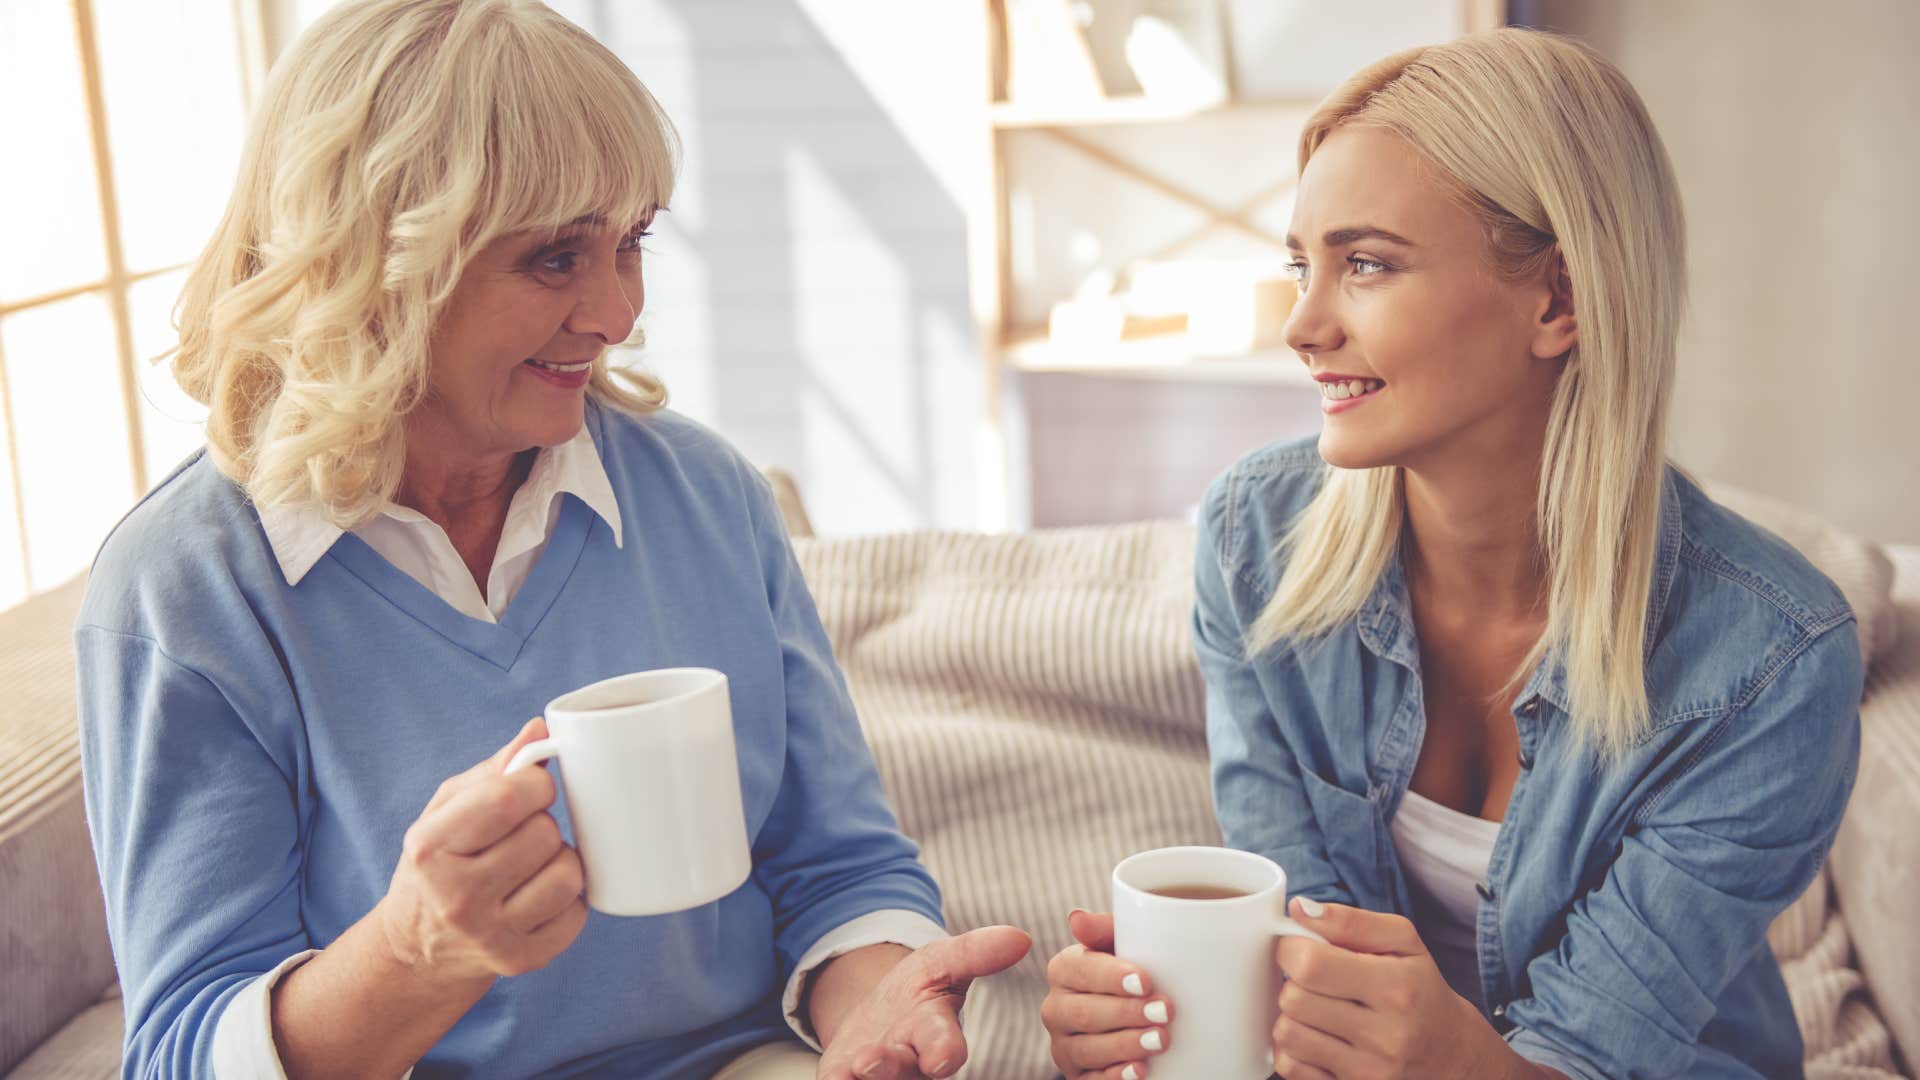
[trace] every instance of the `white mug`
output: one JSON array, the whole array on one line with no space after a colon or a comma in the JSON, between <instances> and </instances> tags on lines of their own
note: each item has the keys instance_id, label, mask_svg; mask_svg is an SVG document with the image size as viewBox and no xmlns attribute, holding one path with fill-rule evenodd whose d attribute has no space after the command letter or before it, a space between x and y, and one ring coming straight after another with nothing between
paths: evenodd
<instances>
[{"instance_id":1,"label":"white mug","mask_svg":"<svg viewBox=\"0 0 1920 1080\"><path fill-rule=\"evenodd\" d=\"M612 915L655 915L694 908L729 895L747 880L751 868L726 675L703 667L640 672L599 681L554 699L544 711L551 737L521 747L504 772L556 758L575 841L584 866L587 902L592 908Z\"/></svg>"},{"instance_id":2,"label":"white mug","mask_svg":"<svg viewBox=\"0 0 1920 1080\"><path fill-rule=\"evenodd\" d=\"M1272 1074L1271 1032L1278 1018L1279 975L1275 959L1276 937L1289 935L1326 940L1285 916L1286 882L1284 871L1269 858L1236 849L1194 846L1157 849L1129 856L1114 867L1112 881L1116 955L1146 970L1156 993L1172 1002L1175 1015L1168 1029L1166 1052L1149 1060L1149 1073L1158 1080L1264 1080ZM1152 890L1199 885L1242 894L1222 899L1180 899L1155 894Z\"/></svg>"}]
</instances>

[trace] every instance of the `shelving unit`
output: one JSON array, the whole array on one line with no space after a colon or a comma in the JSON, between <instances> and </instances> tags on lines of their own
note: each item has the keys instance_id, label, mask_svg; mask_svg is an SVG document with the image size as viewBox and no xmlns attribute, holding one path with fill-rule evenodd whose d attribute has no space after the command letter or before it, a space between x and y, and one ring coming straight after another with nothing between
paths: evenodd
<instances>
[{"instance_id":1,"label":"shelving unit","mask_svg":"<svg viewBox=\"0 0 1920 1080\"><path fill-rule=\"evenodd\" d=\"M1274 347L1236 356L1198 356L1179 334L1094 345L1066 345L1051 341L1032 321L1045 316L1036 306L1066 297L1028 293L1034 303L1017 303L1010 203L1014 184L1011 147L1019 140L1038 140L1056 155L1060 148L1116 186L1051 193L1054 200L1072 199L1080 210L1102 198L1120 204L1113 192L1158 199L1184 222L1198 222L1185 237L1147 251L1101 251L1102 264L1116 266L1134 258L1185 254L1194 237L1233 234L1252 250L1283 254L1282 230L1258 214L1293 191L1291 142L1273 130L1302 120L1318 100L1240 94L1228 62L1226 98L1209 101L1169 101L1137 93L1090 99L1082 93L1051 101L1009 100L1008 5L1032 0L981 0L985 26L984 188L973 201L969 217L970 284L985 381L990 474L1005 477L1005 526L1019 528L1038 521L1033 499L1040 487L1028 470L1042 465L1063 434L1041 430L1018 397L1022 376L1044 377L1058 396L1061 378L1087 378L1093 407L1114 411L1124 387L1151 384L1171 402L1184 392L1199 409L1237 388L1271 403L1275 414L1318 417L1317 391L1290 350ZM1174 145L1184 122L1245 125L1264 134L1239 165L1272 159L1272 178L1228 199L1179 158L1142 154L1132 129L1164 130ZM1431 0L1450 9L1454 26L1468 32L1500 25L1506 20L1506 0ZM1023 223L1051 208L1026 190ZM1363 44L1355 65L1403 46ZM1009 430L1033 422L1034 430Z\"/></svg>"},{"instance_id":2,"label":"shelving unit","mask_svg":"<svg viewBox=\"0 0 1920 1080\"><path fill-rule=\"evenodd\" d=\"M1073 346L1053 342L1037 331L1008 341L1001 350L1007 368L1028 373L1065 374L1185 382L1283 386L1318 391L1294 352L1283 348L1265 349L1234 356L1198 356L1179 333L1134 339L1109 345Z\"/></svg>"}]
</instances>

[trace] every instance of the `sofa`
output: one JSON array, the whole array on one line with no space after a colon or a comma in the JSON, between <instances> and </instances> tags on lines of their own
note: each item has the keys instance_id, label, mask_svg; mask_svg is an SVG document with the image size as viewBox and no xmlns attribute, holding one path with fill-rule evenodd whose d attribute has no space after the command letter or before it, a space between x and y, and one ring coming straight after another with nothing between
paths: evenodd
<instances>
[{"instance_id":1,"label":"sofa","mask_svg":"<svg viewBox=\"0 0 1920 1080\"><path fill-rule=\"evenodd\" d=\"M798 556L846 675L891 799L942 887L953 928L1012 922L1035 933L1035 950L1013 970L975 985L964 1015L974 1054L962 1075L976 1080L1040 1080L1054 1075L1037 1015L1047 957L1068 942L1064 914L1074 906L1104 909L1109 868L1123 855L1152 846L1219 841L1208 800L1201 681L1188 645L1194 529L1169 521L995 535L929 532L841 538L814 537L792 485L775 476ZM1826 868L1771 930L1807 1047L1807 1075L1819 1078L1895 1078L1920 1056L1920 802L1920 548L1880 549L1779 504L1725 490L1717 496L1794 543L1843 588L1858 613L1868 675L1859 782ZM6 1080L76 1080L117 1075L122 1021L99 887L82 814L75 734L70 630L82 586L77 581L0 615L0 684L8 710L0 731L0 1069Z\"/></svg>"}]
</instances>

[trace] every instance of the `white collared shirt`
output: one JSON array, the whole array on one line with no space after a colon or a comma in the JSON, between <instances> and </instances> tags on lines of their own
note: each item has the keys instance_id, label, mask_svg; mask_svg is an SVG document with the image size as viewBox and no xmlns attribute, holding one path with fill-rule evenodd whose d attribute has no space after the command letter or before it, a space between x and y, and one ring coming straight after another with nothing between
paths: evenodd
<instances>
[{"instance_id":1,"label":"white collared shirt","mask_svg":"<svg viewBox=\"0 0 1920 1080\"><path fill-rule=\"evenodd\" d=\"M623 544L620 507L591 436L584 425L570 441L539 452L527 477L512 497L484 595L442 527L415 509L388 502L377 516L352 531L376 553L467 616L485 622L497 622L537 562L557 522L563 495L574 494L611 528L616 546ZM316 511L307 508L261 507L260 520L287 584L296 586L344 533Z\"/></svg>"},{"instance_id":2,"label":"white collared shirt","mask_svg":"<svg viewBox=\"0 0 1920 1080\"><path fill-rule=\"evenodd\" d=\"M352 531L376 553L466 616L486 622L497 622L529 575L551 537L560 513L562 495L575 494L611 528L616 546L623 542L619 504L592 437L584 426L571 441L539 452L527 477L512 497L484 594L442 527L418 511L389 502L378 516ZM286 1079L272 1039L271 989L286 973L320 951L310 950L293 956L251 982L227 1004L216 1027L213 1055L216 1077ZM919 913L905 910L881 910L857 917L824 935L804 954L783 990L783 1012L792 1031L815 1050L821 1049L800 1010L800 996L810 975L830 959L870 944L892 943L915 949L947 936L943 928ZM258 511L268 542L289 586L297 585L345 532L313 510L266 506Z\"/></svg>"}]
</instances>

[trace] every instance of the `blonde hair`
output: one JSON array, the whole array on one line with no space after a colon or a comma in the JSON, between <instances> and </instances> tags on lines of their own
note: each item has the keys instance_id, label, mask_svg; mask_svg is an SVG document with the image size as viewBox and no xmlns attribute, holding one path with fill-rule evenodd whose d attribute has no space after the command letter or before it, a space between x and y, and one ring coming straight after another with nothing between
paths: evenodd
<instances>
[{"instance_id":1,"label":"blonde hair","mask_svg":"<svg viewBox=\"0 0 1920 1080\"><path fill-rule=\"evenodd\" d=\"M175 315L181 336L171 367L184 391L210 409L205 431L212 459L259 504L306 504L346 529L373 515L397 488L405 454L403 418L427 393L430 340L439 315L472 256L499 236L599 215L618 229L669 201L678 139L656 102L628 68L590 35L534 0L366 0L337 7L314 23L275 65L243 153L238 181L223 219L190 273ZM593 367L588 392L595 399L642 414L664 405L666 388L650 374L611 368L604 352Z\"/></svg>"},{"instance_id":2,"label":"blonde hair","mask_svg":"<svg viewBox=\"0 0 1920 1080\"><path fill-rule=\"evenodd\" d=\"M1634 744L1649 724L1643 652L1664 469L1664 428L1684 297L1684 221L1670 160L1638 95L1617 68L1574 41L1539 31L1501 29L1400 53L1361 70L1320 105L1300 138L1299 168L1338 126L1363 125L1393 132L1420 152L1484 226L1493 267L1515 280L1551 272L1556 254L1564 260L1578 320L1578 344L1566 358L1551 404L1535 512L1549 585L1548 627L1513 676L1512 693L1552 651L1564 666L1574 729L1601 752L1614 755ZM1285 574L1247 635L1250 656L1285 640L1306 641L1325 635L1357 615L1400 544L1404 518L1401 469L1335 470L1280 544Z\"/></svg>"}]
</instances>

